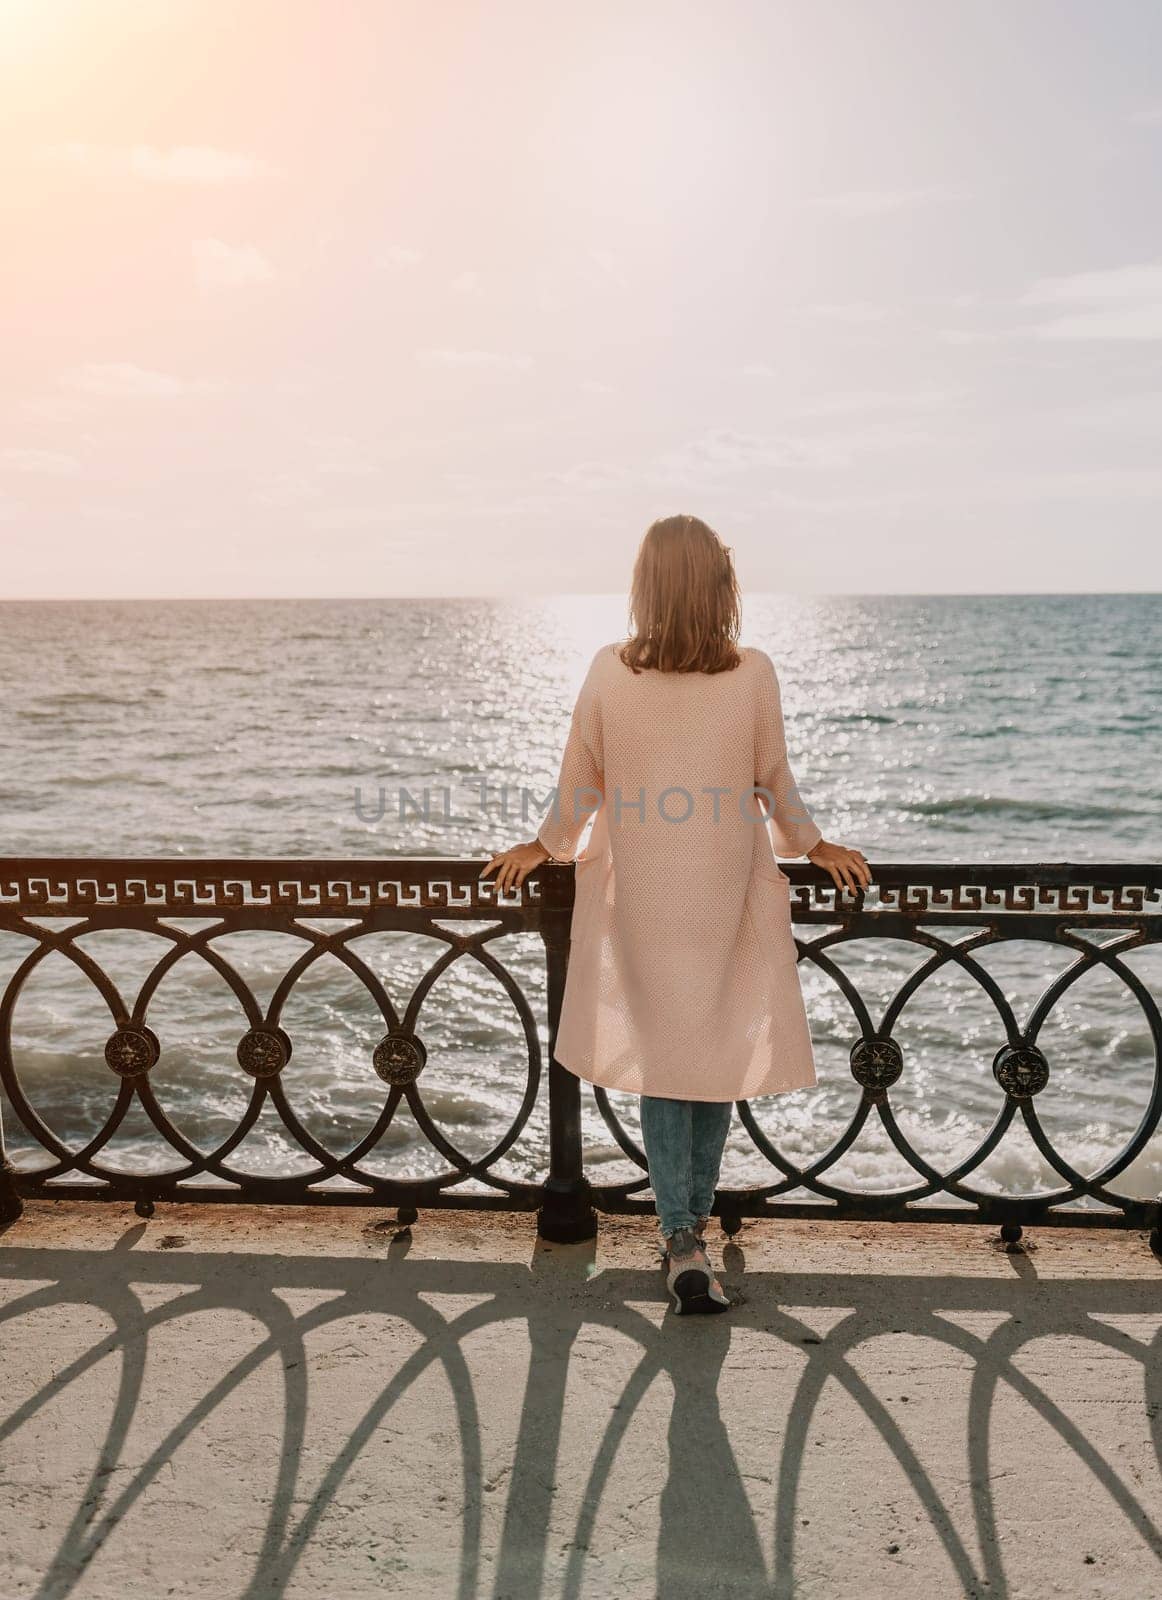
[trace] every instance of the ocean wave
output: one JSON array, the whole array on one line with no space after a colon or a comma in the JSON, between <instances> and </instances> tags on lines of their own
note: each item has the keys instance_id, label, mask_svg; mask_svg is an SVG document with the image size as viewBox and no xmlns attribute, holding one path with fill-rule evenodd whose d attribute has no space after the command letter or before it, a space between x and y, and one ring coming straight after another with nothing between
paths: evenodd
<instances>
[{"instance_id":1,"label":"ocean wave","mask_svg":"<svg viewBox=\"0 0 1162 1600\"><path fill-rule=\"evenodd\" d=\"M136 769L119 769L114 771L89 774L80 772L71 772L61 781L66 784L86 788L100 788L106 785L112 786L120 793L126 785L138 788L167 788L172 786L168 781L145 776L141 768ZM151 754L150 761L158 759Z\"/></svg>"},{"instance_id":2,"label":"ocean wave","mask_svg":"<svg viewBox=\"0 0 1162 1600\"><path fill-rule=\"evenodd\" d=\"M822 725L873 724L896 726L899 719L895 717L871 712L834 712L822 716L818 719Z\"/></svg>"},{"instance_id":3,"label":"ocean wave","mask_svg":"<svg viewBox=\"0 0 1162 1600\"><path fill-rule=\"evenodd\" d=\"M66 708L72 706L104 706L127 709L137 708L144 699L168 699L167 692L153 685L145 685L139 693L132 696L115 695L99 690L63 690L43 697L43 702L51 714L53 708Z\"/></svg>"},{"instance_id":4,"label":"ocean wave","mask_svg":"<svg viewBox=\"0 0 1162 1600\"><path fill-rule=\"evenodd\" d=\"M938 798L903 800L902 807L907 811L925 816L960 817L970 818L979 816L1006 817L1027 821L1084 821L1107 822L1112 818L1149 818L1156 821L1156 811L1146 808L1070 802L1048 797L1036 799L987 795L965 795Z\"/></svg>"}]
</instances>

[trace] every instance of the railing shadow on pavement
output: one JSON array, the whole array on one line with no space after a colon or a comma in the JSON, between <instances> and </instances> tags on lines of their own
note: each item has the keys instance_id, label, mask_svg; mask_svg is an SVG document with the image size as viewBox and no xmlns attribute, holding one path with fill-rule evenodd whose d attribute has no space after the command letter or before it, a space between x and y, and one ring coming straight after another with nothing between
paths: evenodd
<instances>
[{"instance_id":1,"label":"railing shadow on pavement","mask_svg":"<svg viewBox=\"0 0 1162 1600\"><path fill-rule=\"evenodd\" d=\"M672 1393L666 1448L654 1426L660 1486L656 1543L656 1592L671 1598L725 1592L790 1600L796 1593L803 1474L824 1391L834 1385L898 1467L952 1584L941 1591L1004 1600L1011 1587L998 1513L1013 1492L994 1481L992 1418L1001 1391L1086 1470L1094 1492L1079 1511L1103 1527L1116 1507L1123 1536L1162 1559L1157 1497L1128 1476L1117 1456L1133 1420L1122 1405L1096 1441L1026 1369L1022 1354L1053 1335L1085 1343L1073 1362L1112 1356L1141 1367L1141 1431L1162 1463L1162 1377L1157 1338L1145 1343L1097 1318L1158 1312L1157 1285L1148 1279L1101 1277L1037 1281L1035 1262L1016 1251L1013 1279L935 1274L894 1281L890 1272L745 1274L746 1297L729 1318L652 1321L640 1302L664 1295L656 1274L618 1266L586 1278L593 1241L558 1248L536 1240L529 1263L410 1259L406 1230L377 1258L135 1249L147 1224L130 1223L110 1251L0 1245L0 1338L6 1349L0 1451L42 1461L60 1409L102 1362L118 1370L105 1434L51 1490L54 1506L72 1505L36 1592L38 1600L63 1600L81 1586L92 1561L120 1525L133 1538L133 1512L186 1444L213 1433L219 1416L248 1384L278 1384L282 1417L270 1415L246 1465L223 1491L255 1505L255 1547L239 1552L230 1596L275 1600L297 1587L312 1544L344 1510L345 1485L362 1475L365 1510L386 1554L418 1519L432 1539L458 1539L441 1591L467 1600L485 1591L519 1600L550 1591L570 1600L583 1594L590 1551L612 1509L604 1499L635 1418L656 1383ZM931 1364L964 1368L966 1404L951 1443L957 1473L971 1485L958 1512L947 1503L907 1414L862 1371L861 1353L883 1334L904 1332L943 1349ZM460 1453L446 1462L444 1521L437 1522L414 1458L417 1438L391 1434L392 1413L434 1370L442 1375ZM748 1386L750 1415L768 1417L772 1523L757 1522L719 1394L729 1354L742 1335L751 1361L733 1383ZM345 1323L372 1349L393 1328L391 1354L361 1361L349 1419L318 1397L312 1342L336 1337ZM511 1459L502 1518L488 1474L483 1401L512 1362ZM567 1393L591 1337L603 1339L584 1392L586 1459L577 1469L573 1499L556 1491L577 1419L566 1429ZM83 1310L105 1328L62 1365L45 1332ZM177 1332L193 1372L176 1402L151 1350ZM165 1549L151 1552L150 1580L159 1595L183 1576L166 1570ZM887 1483L846 1484L874 1518ZM833 1307L835 1317L822 1338L793 1307ZM231 1316L256 1326L240 1347L213 1331ZM960 1313L991 1313L996 1326L981 1334L949 1320ZM741 1273L745 1253L729 1241L723 1259L731 1275ZM829 1439L831 1469L842 1472L844 1439ZM256 1481L265 1452L273 1486L265 1497ZM465 1297L471 1304L439 1309L439 1296ZM772 1360L753 1363L758 1339Z\"/></svg>"}]
</instances>

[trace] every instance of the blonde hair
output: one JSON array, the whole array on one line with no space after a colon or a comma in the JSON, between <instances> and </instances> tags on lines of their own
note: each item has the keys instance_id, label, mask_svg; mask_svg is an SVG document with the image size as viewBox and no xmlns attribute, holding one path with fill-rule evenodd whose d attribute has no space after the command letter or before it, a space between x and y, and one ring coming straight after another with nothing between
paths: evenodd
<instances>
[{"instance_id":1,"label":"blonde hair","mask_svg":"<svg viewBox=\"0 0 1162 1600\"><path fill-rule=\"evenodd\" d=\"M630 596L630 638L617 649L622 661L636 673L646 667L665 671L714 673L732 670L742 661L736 642L739 636L741 601L730 550L706 523L691 515L674 515L653 522L642 539L634 564Z\"/></svg>"}]
</instances>

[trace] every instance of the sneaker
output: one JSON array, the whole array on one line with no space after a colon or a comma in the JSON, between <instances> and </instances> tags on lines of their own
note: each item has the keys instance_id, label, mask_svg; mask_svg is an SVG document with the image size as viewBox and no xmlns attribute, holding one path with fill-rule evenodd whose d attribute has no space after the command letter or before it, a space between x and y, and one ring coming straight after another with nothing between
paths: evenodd
<instances>
[{"instance_id":1,"label":"sneaker","mask_svg":"<svg viewBox=\"0 0 1162 1600\"><path fill-rule=\"evenodd\" d=\"M698 1216L692 1230L700 1245L705 1246L705 1230L710 1220L709 1216ZM659 1222L656 1235L655 1246L659 1258L664 1261L668 1253L668 1244Z\"/></svg>"},{"instance_id":2,"label":"sneaker","mask_svg":"<svg viewBox=\"0 0 1162 1600\"><path fill-rule=\"evenodd\" d=\"M714 1274L703 1246L692 1228L679 1228L669 1238L666 1260L667 1272L667 1287L673 1299L676 1314L721 1312L729 1308L731 1302Z\"/></svg>"}]
</instances>

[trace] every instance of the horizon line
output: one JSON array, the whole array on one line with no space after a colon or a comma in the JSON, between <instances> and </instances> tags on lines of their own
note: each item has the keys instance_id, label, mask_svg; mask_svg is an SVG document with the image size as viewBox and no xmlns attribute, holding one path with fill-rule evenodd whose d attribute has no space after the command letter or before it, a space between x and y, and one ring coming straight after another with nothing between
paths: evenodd
<instances>
[{"instance_id":1,"label":"horizon line","mask_svg":"<svg viewBox=\"0 0 1162 1600\"><path fill-rule=\"evenodd\" d=\"M518 596L504 593L358 594L103 595L37 595L0 597L0 605L41 604L110 604L229 603L431 601L503 601L509 604L523 600L564 599L627 599L629 589L592 591L548 590L529 590ZM742 600L775 596L809 599L849 598L854 599L911 598L945 599L968 598L1148 597L1162 596L1162 589L952 590L886 590L850 591L751 589L744 591Z\"/></svg>"}]
</instances>

